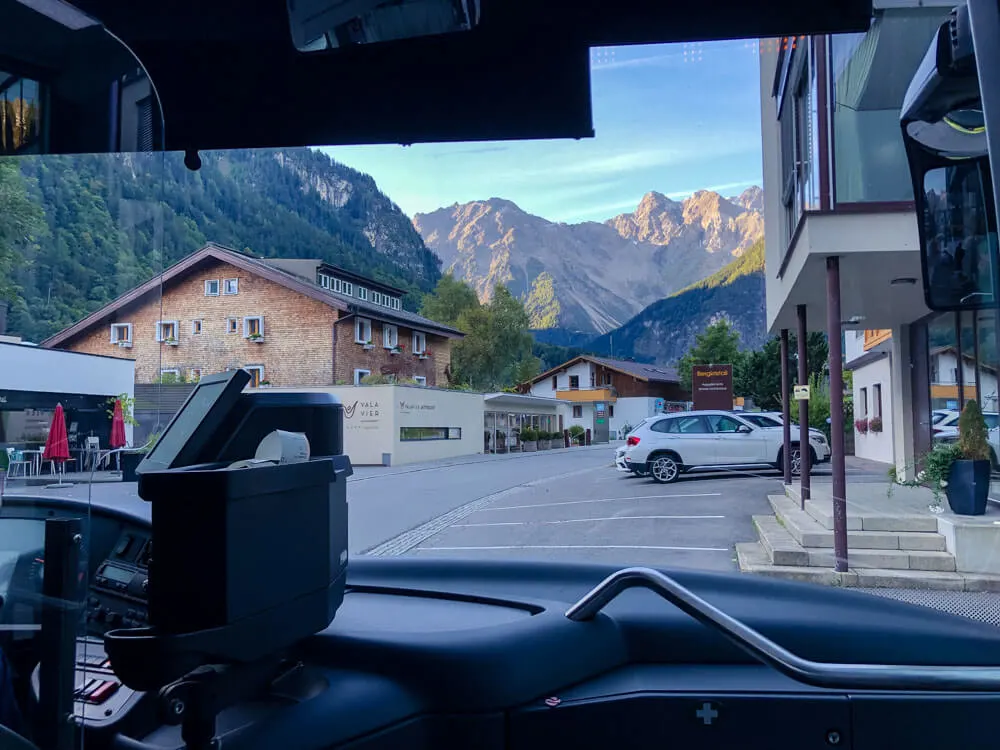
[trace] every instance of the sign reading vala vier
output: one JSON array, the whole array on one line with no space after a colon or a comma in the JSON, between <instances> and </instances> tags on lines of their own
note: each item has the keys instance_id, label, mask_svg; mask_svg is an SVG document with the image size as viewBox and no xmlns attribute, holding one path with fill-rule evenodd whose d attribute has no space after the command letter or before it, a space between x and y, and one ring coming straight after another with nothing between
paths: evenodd
<instances>
[{"instance_id":1,"label":"sign reading vala vier","mask_svg":"<svg viewBox=\"0 0 1000 750\"><path fill-rule=\"evenodd\" d=\"M352 420L356 417L361 420L370 419L377 419L380 415L380 403L376 400L357 400L353 404L345 406L345 417Z\"/></svg>"}]
</instances>

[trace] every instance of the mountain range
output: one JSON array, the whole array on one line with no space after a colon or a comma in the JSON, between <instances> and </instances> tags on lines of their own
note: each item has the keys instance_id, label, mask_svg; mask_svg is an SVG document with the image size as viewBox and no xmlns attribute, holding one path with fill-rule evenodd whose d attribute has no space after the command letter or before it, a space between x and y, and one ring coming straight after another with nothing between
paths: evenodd
<instances>
[{"instance_id":1,"label":"mountain range","mask_svg":"<svg viewBox=\"0 0 1000 750\"><path fill-rule=\"evenodd\" d=\"M495 283L504 283L526 304L538 342L624 357L672 364L714 316L727 315L741 333L745 347L758 345L764 334L763 300L762 193L756 186L730 198L705 189L681 201L650 191L633 210L602 222L558 223L531 214L501 197L459 204L409 218L377 185L373 178L309 149L203 152L200 171L188 171L179 153L159 156L99 155L23 157L16 162L19 185L9 184L10 169L0 175L0 198L21 191L40 212L32 243L13 246L15 264L5 281L13 293L7 316L8 332L37 342L76 321L211 241L267 257L320 259L407 290L403 306L414 311L447 269L470 283L482 299L488 299Z\"/></svg>"},{"instance_id":2,"label":"mountain range","mask_svg":"<svg viewBox=\"0 0 1000 750\"><path fill-rule=\"evenodd\" d=\"M485 302L497 283L502 283L525 301L534 329L558 328L598 335L618 328L652 304L707 277L742 255L763 233L762 190L755 186L735 197L728 198L705 189L677 202L658 192L646 193L633 212L619 215L604 222L556 223L526 212L509 200L498 198L453 205L413 217L413 223L427 245L442 261L442 269L469 283Z\"/></svg>"}]
</instances>

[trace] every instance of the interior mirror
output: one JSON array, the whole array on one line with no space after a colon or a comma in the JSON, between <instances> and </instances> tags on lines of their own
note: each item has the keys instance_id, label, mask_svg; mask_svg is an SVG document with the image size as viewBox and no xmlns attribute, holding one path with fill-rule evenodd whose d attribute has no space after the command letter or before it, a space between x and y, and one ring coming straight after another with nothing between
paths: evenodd
<instances>
[{"instance_id":1,"label":"interior mirror","mask_svg":"<svg viewBox=\"0 0 1000 750\"><path fill-rule=\"evenodd\" d=\"M313 52L351 46L438 35L470 30L478 24L480 15L480 0L287 0L291 32L296 48L304 52Z\"/></svg>"},{"instance_id":2,"label":"interior mirror","mask_svg":"<svg viewBox=\"0 0 1000 750\"><path fill-rule=\"evenodd\" d=\"M918 199L918 216L921 222L922 260L926 302L932 310L958 310L996 307L998 303L997 232L993 217L990 180L986 163L977 159L967 159L950 165L931 168L923 174L923 189Z\"/></svg>"}]
</instances>

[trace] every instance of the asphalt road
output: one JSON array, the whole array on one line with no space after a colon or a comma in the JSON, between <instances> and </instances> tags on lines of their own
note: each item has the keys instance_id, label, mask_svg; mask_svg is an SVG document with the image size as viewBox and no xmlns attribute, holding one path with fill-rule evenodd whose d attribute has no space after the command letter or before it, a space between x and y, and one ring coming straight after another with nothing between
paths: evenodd
<instances>
[{"instance_id":1,"label":"asphalt road","mask_svg":"<svg viewBox=\"0 0 1000 750\"><path fill-rule=\"evenodd\" d=\"M607 447L505 458L479 457L480 460L393 474L362 473L349 484L352 551L380 555L412 555L444 557L573 560L720 570L736 570L734 544L756 539L750 516L771 513L766 494L782 491L778 472L712 473L685 475L677 483L662 485L616 471L611 465L612 450Z\"/></svg>"}]
</instances>

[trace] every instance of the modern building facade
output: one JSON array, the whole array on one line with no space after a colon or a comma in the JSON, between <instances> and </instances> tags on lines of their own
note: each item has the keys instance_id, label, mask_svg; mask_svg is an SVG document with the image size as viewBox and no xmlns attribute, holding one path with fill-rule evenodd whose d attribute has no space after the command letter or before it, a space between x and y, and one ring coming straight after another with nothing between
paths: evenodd
<instances>
[{"instance_id":1,"label":"modern building facade","mask_svg":"<svg viewBox=\"0 0 1000 750\"><path fill-rule=\"evenodd\" d=\"M876 0L872 27L865 33L762 41L760 61L765 213L767 322L770 330L822 330L830 334L832 362L844 330L847 366L854 371L855 419L880 417L883 431L856 435L855 453L893 463L903 476L912 476L916 462L931 446L931 410L945 401L960 409L975 393L986 397L991 382L981 374L996 372L998 331L996 311L932 314L923 301L917 217L899 122L900 107L911 78L955 0ZM948 351L969 367L951 366L956 376L950 384L942 381Z\"/></svg>"},{"instance_id":2,"label":"modern building facade","mask_svg":"<svg viewBox=\"0 0 1000 750\"><path fill-rule=\"evenodd\" d=\"M41 343L43 347L134 359L137 384L197 381L201 376L243 367L251 374L253 386L324 386L358 384L369 375L430 386L447 384L452 340L461 338L461 332L402 309L403 291L314 260L261 259L210 243L151 280Z\"/></svg>"},{"instance_id":3,"label":"modern building facade","mask_svg":"<svg viewBox=\"0 0 1000 750\"><path fill-rule=\"evenodd\" d=\"M123 357L90 356L64 351L53 351L19 342L15 337L0 337L0 451L8 448L39 453L46 441L57 404L63 404L71 454L76 458L83 449L86 437L97 437L101 448L108 449L111 429L111 411L114 397L133 397L134 361ZM133 438L131 426L126 425L126 439L131 443Z\"/></svg>"}]
</instances>

